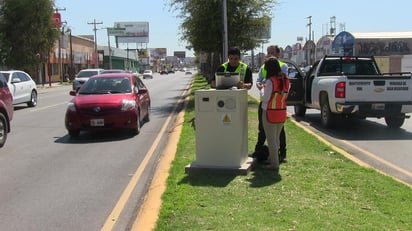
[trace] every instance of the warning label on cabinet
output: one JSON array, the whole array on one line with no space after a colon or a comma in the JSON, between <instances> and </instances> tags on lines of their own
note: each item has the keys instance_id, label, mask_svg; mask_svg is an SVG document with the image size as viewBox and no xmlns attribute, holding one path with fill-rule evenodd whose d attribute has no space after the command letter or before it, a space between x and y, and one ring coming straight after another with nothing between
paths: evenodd
<instances>
[{"instance_id":1,"label":"warning label on cabinet","mask_svg":"<svg viewBox=\"0 0 412 231\"><path fill-rule=\"evenodd\" d=\"M222 115L222 123L224 126L228 126L232 124L232 118L230 114L226 114L226 113Z\"/></svg>"}]
</instances>

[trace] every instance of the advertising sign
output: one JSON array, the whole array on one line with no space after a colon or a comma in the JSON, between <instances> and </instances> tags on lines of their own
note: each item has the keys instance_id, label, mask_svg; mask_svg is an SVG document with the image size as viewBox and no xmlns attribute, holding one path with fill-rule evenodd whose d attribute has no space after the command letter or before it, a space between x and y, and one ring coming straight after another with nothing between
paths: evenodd
<instances>
[{"instance_id":1,"label":"advertising sign","mask_svg":"<svg viewBox=\"0 0 412 231\"><path fill-rule=\"evenodd\" d=\"M175 56L179 58L182 59L186 58L186 52L184 51L175 51L174 53L174 57Z\"/></svg>"},{"instance_id":2,"label":"advertising sign","mask_svg":"<svg viewBox=\"0 0 412 231\"><path fill-rule=\"evenodd\" d=\"M166 58L167 54L167 48L149 48L150 52L150 57L154 58L163 59L161 58Z\"/></svg>"},{"instance_id":3,"label":"advertising sign","mask_svg":"<svg viewBox=\"0 0 412 231\"><path fill-rule=\"evenodd\" d=\"M114 28L124 28L124 34L122 35L116 35L116 38L119 43L148 43L149 41L149 23L147 22L115 22L114 24Z\"/></svg>"},{"instance_id":4,"label":"advertising sign","mask_svg":"<svg viewBox=\"0 0 412 231\"><path fill-rule=\"evenodd\" d=\"M53 27L56 28L60 28L62 24L61 20L61 16L60 13L55 13L52 15Z\"/></svg>"},{"instance_id":5,"label":"advertising sign","mask_svg":"<svg viewBox=\"0 0 412 231\"><path fill-rule=\"evenodd\" d=\"M107 28L108 35L111 36L124 36L126 31L126 29L124 28Z\"/></svg>"}]
</instances>

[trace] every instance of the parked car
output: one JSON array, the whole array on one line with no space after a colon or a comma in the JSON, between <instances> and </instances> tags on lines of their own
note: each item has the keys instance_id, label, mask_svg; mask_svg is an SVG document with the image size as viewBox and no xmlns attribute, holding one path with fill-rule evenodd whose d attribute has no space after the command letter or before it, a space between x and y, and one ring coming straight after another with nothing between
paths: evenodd
<instances>
[{"instance_id":1,"label":"parked car","mask_svg":"<svg viewBox=\"0 0 412 231\"><path fill-rule=\"evenodd\" d=\"M114 73L112 74L104 74L91 77L78 91L72 90L69 95L75 96L69 103L66 111L65 120L65 126L70 136L75 137L79 135L80 131L93 131L123 129L129 130L134 134L139 134L142 123L149 121L149 114L151 101L148 89L137 75L129 73Z\"/></svg>"},{"instance_id":2,"label":"parked car","mask_svg":"<svg viewBox=\"0 0 412 231\"><path fill-rule=\"evenodd\" d=\"M80 70L73 81L73 90L79 89L83 83L84 84L91 76L100 74L105 70L101 69L82 69L84 70Z\"/></svg>"},{"instance_id":3,"label":"parked car","mask_svg":"<svg viewBox=\"0 0 412 231\"><path fill-rule=\"evenodd\" d=\"M144 79L148 78L153 79L153 74L152 70L145 70L143 73L143 79Z\"/></svg>"},{"instance_id":4,"label":"parked car","mask_svg":"<svg viewBox=\"0 0 412 231\"><path fill-rule=\"evenodd\" d=\"M36 84L28 73L18 70L10 70L8 71L0 71L4 76L7 81L9 89L12 95L13 99L13 105L21 104L26 103L29 107L33 107L37 105L37 88Z\"/></svg>"},{"instance_id":5,"label":"parked car","mask_svg":"<svg viewBox=\"0 0 412 231\"><path fill-rule=\"evenodd\" d=\"M13 106L13 100L11 92L9 90L8 84L6 79L3 74L0 73L0 148L4 146L5 142L6 142L8 133L11 131L10 122L12 120L14 111Z\"/></svg>"}]
</instances>

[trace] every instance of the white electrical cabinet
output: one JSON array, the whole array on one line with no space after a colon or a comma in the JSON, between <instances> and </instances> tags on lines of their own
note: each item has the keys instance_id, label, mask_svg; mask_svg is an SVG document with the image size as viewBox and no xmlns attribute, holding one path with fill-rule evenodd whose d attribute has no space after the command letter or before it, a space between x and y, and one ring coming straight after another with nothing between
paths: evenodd
<instances>
[{"instance_id":1,"label":"white electrical cabinet","mask_svg":"<svg viewBox=\"0 0 412 231\"><path fill-rule=\"evenodd\" d=\"M248 160L248 109L247 90L243 89L217 90L212 89L210 90L199 90L195 92L195 119L196 141L196 160L191 166L218 168L224 168L235 169L242 168Z\"/></svg>"}]
</instances>

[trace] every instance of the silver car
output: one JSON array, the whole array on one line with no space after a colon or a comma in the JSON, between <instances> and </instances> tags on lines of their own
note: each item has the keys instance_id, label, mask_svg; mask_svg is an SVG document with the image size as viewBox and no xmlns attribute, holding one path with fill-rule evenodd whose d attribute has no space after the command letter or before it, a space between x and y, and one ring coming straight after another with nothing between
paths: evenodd
<instances>
[{"instance_id":1,"label":"silver car","mask_svg":"<svg viewBox=\"0 0 412 231\"><path fill-rule=\"evenodd\" d=\"M152 70L145 70L143 73L143 79L144 79L148 78L153 79L153 74Z\"/></svg>"},{"instance_id":2,"label":"silver car","mask_svg":"<svg viewBox=\"0 0 412 231\"><path fill-rule=\"evenodd\" d=\"M102 69L96 68L98 69L86 69L80 70L73 81L73 90L77 90L79 88L92 76L101 74L104 70Z\"/></svg>"}]
</instances>

